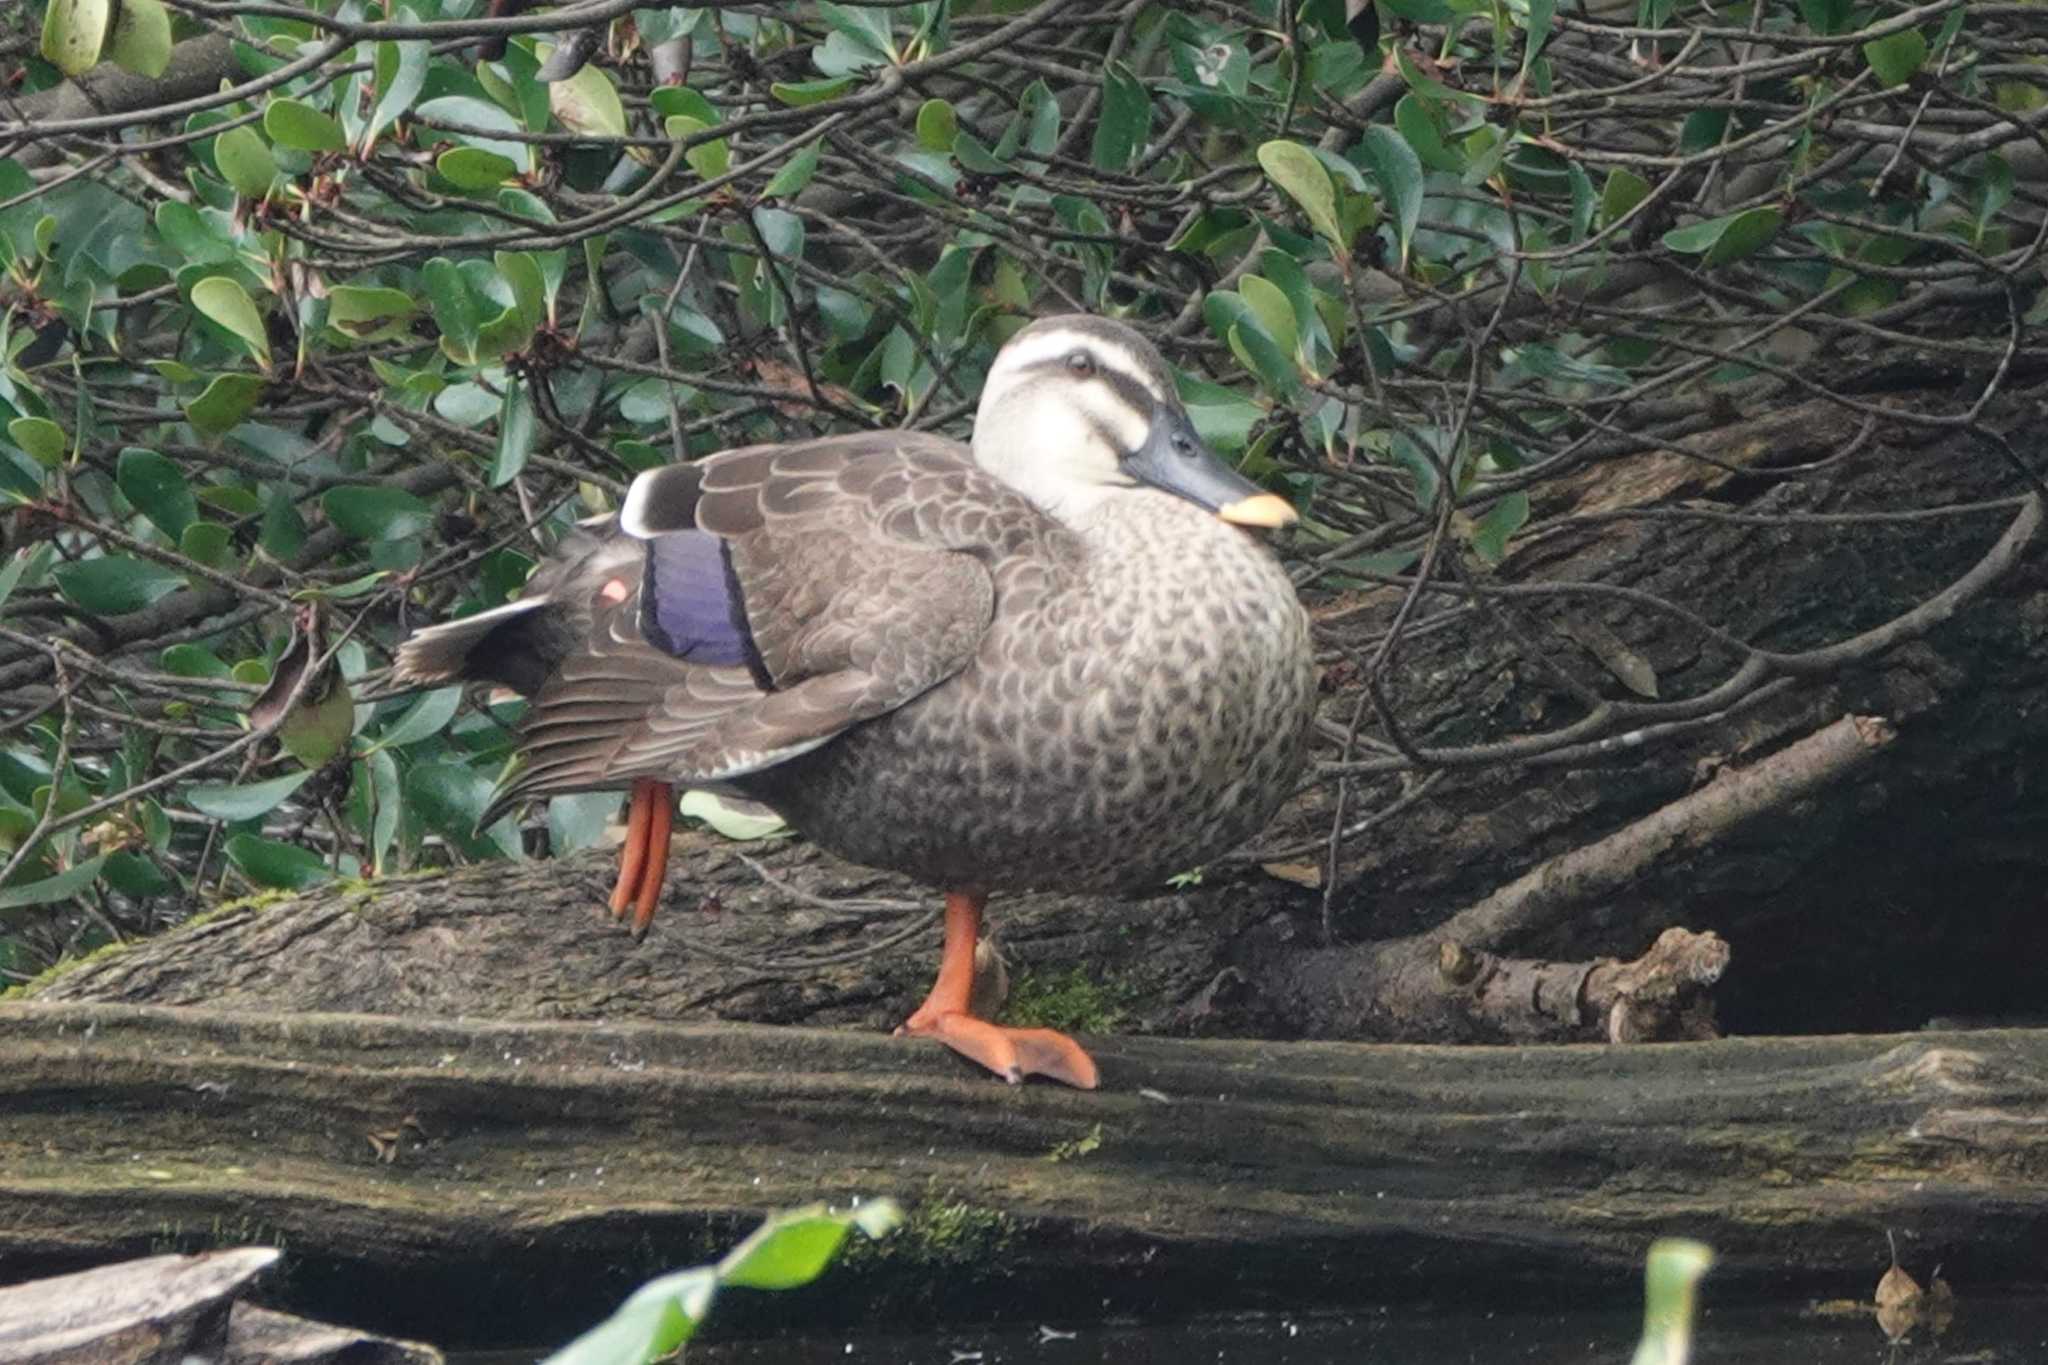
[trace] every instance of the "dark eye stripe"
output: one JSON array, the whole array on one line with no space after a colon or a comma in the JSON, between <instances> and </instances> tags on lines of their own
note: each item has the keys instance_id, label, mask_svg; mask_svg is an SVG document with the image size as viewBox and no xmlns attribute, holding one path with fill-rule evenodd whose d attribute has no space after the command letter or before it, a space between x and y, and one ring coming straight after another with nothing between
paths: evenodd
<instances>
[{"instance_id":1,"label":"dark eye stripe","mask_svg":"<svg viewBox=\"0 0 2048 1365\"><path fill-rule=\"evenodd\" d=\"M1126 371L1104 365L1098 357L1092 378L1102 383L1126 406L1141 417L1149 420L1158 403L1150 389ZM1030 370L1059 371L1071 379L1081 379L1068 369L1069 354L1064 354L1031 363Z\"/></svg>"}]
</instances>

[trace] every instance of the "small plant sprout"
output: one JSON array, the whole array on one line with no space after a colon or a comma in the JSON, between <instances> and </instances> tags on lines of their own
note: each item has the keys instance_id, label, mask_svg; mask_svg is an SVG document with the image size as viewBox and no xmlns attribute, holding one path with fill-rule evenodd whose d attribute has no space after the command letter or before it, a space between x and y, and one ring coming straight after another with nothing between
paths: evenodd
<instances>
[{"instance_id":1,"label":"small plant sprout","mask_svg":"<svg viewBox=\"0 0 2048 1365\"><path fill-rule=\"evenodd\" d=\"M844 1213L829 1212L823 1204L775 1213L715 1265L701 1266L664 1275L642 1286L611 1316L548 1358L544 1365L642 1365L677 1354L699 1329L721 1287L775 1290L795 1288L814 1281L836 1258L850 1229L857 1228L872 1239L881 1239L902 1224L905 1215L893 1199L872 1200Z\"/></svg>"},{"instance_id":2,"label":"small plant sprout","mask_svg":"<svg viewBox=\"0 0 2048 1365\"><path fill-rule=\"evenodd\" d=\"M1687 1365L1690 1355L1697 1282L1713 1262L1711 1249L1698 1242L1680 1239L1659 1239L1649 1249L1646 1273L1646 1301L1644 1330L1631 1365Z\"/></svg>"}]
</instances>

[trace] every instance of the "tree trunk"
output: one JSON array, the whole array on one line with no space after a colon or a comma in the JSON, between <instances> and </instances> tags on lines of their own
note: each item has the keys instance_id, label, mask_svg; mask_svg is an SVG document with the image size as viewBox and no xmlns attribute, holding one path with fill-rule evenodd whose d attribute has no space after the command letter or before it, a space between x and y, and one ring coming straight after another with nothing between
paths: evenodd
<instances>
[{"instance_id":1,"label":"tree trunk","mask_svg":"<svg viewBox=\"0 0 2048 1365\"><path fill-rule=\"evenodd\" d=\"M465 1330L524 1343L563 1339L652 1272L708 1259L773 1206L893 1194L913 1209L906 1231L852 1263L838 1293L779 1298L773 1311L885 1317L1098 1314L1299 1306L1412 1296L1504 1308L1528 1291L1630 1297L1650 1237L1683 1232L1715 1246L1725 1292L1820 1289L1863 1297L1883 1267L1886 1228L1968 1296L2035 1277L2048 1210L2048 1032L1742 1041L1631 1048L1463 1048L1124 1038L1100 1042L1102 1092L993 1084L936 1047L857 1031L594 1023L523 1023L20 1004L0 1006L0 1264L12 1275L84 1258L199 1244L270 1242L287 1247L296 1267L279 1292L293 1310L356 1318L376 1303L382 1329L444 1340Z\"/></svg>"}]
</instances>

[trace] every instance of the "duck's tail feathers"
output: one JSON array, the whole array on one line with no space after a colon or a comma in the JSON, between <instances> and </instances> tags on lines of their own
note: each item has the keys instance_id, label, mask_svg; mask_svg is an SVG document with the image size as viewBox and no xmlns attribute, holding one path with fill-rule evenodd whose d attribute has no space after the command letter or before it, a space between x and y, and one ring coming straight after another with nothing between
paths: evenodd
<instances>
[{"instance_id":1,"label":"duck's tail feathers","mask_svg":"<svg viewBox=\"0 0 2048 1365\"><path fill-rule=\"evenodd\" d=\"M540 688L543 663L534 637L551 599L542 593L416 632L400 646L391 674L394 690L441 686L469 682L493 682L530 694Z\"/></svg>"}]
</instances>

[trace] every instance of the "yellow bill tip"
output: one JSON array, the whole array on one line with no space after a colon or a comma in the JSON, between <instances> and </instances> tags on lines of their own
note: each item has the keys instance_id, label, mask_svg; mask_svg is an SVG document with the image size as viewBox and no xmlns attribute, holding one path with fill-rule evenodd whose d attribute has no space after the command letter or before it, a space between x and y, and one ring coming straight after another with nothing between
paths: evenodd
<instances>
[{"instance_id":1,"label":"yellow bill tip","mask_svg":"<svg viewBox=\"0 0 2048 1365\"><path fill-rule=\"evenodd\" d=\"M1294 524L1298 519L1298 514L1289 503L1277 495L1269 493L1260 493L1227 504L1217 510L1216 515L1223 520L1234 524L1267 528L1276 528Z\"/></svg>"}]
</instances>

